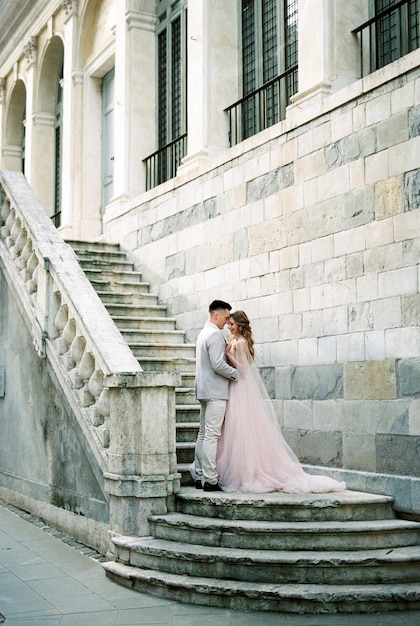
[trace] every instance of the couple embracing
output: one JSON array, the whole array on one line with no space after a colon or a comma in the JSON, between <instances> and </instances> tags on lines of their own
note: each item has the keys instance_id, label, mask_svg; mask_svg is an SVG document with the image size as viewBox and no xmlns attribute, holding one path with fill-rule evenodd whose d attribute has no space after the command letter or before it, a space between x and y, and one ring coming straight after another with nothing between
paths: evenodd
<instances>
[{"instance_id":1,"label":"couple embracing","mask_svg":"<svg viewBox=\"0 0 420 626\"><path fill-rule=\"evenodd\" d=\"M317 476L305 473L299 461L283 437L274 408L254 362L254 343L249 319L243 311L231 312L231 305L221 300L214 300L209 307L209 319L199 334L196 347L196 397L200 403L200 425L195 450L195 457L190 469L196 488L211 491L262 493L281 491L287 493L316 493L345 490L345 484L326 476ZM231 333L230 340L226 342L222 330L227 324Z\"/></svg>"}]
</instances>

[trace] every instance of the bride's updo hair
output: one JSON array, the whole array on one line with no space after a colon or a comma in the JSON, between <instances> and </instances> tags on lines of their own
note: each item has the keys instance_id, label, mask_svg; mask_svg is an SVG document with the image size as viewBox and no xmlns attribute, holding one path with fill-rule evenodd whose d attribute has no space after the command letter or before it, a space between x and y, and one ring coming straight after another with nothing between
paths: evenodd
<instances>
[{"instance_id":1,"label":"bride's updo hair","mask_svg":"<svg viewBox=\"0 0 420 626\"><path fill-rule=\"evenodd\" d=\"M231 316L238 325L240 331L242 335L246 340L248 344L248 348L253 360L255 356L253 334L252 336L252 331L248 317L245 312L241 310L238 310L230 314Z\"/></svg>"}]
</instances>

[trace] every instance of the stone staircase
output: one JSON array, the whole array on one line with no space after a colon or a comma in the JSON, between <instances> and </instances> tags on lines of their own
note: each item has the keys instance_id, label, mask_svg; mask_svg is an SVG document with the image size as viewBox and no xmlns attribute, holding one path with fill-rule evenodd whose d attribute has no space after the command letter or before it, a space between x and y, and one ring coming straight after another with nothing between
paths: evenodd
<instances>
[{"instance_id":1,"label":"stone staircase","mask_svg":"<svg viewBox=\"0 0 420 626\"><path fill-rule=\"evenodd\" d=\"M193 459L194 448L199 422L199 405L195 398L194 389L195 365L195 345L185 342L185 332L175 328L175 319L168 316L166 306L158 304L157 296L150 293L150 285L142 281L141 273L135 271L133 263L127 261L125 253L120 250L118 245L94 242L68 241L75 251L81 266L109 313L143 369L153 371L172 370L181 374L181 387L176 389L176 427L178 470L181 474L183 484L192 484L188 468Z\"/></svg>"},{"instance_id":2,"label":"stone staircase","mask_svg":"<svg viewBox=\"0 0 420 626\"><path fill-rule=\"evenodd\" d=\"M194 396L195 349L175 327L175 319L168 317L166 307L161 305L116 245L68 242L73 246L81 265L144 370L174 369L181 374L182 386L176 389L177 441L178 470L182 473L184 486L176 497L176 512L150 517L151 535L146 537L114 536L115 560L103 564L108 578L138 590L186 602L248 610L314 613L348 613L420 609L420 523L396 518L392 497L348 491L319 495L205 493L191 487L188 466L192 459L198 424L199 408Z\"/></svg>"},{"instance_id":3,"label":"stone staircase","mask_svg":"<svg viewBox=\"0 0 420 626\"><path fill-rule=\"evenodd\" d=\"M346 491L341 493L318 495L205 493L185 486L177 497L177 512L164 515L155 515L150 518L152 536L146 537L113 537L117 560L103 564L109 578L137 590L186 602L246 610L310 613L354 613L420 609L420 523L396 519L391 497Z\"/></svg>"}]
</instances>

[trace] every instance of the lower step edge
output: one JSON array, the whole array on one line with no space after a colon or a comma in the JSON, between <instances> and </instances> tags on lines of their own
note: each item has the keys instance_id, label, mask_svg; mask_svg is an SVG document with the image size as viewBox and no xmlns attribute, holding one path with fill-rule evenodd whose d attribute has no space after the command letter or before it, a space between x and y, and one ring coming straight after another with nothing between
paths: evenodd
<instances>
[{"instance_id":1,"label":"lower step edge","mask_svg":"<svg viewBox=\"0 0 420 626\"><path fill-rule=\"evenodd\" d=\"M278 585L249 583L231 580L222 580L174 574L132 567L115 561L102 563L108 578L119 584L129 587L137 591L190 604L220 607L236 610L247 610L292 613L333 614L375 613L379 612L420 610L420 583L355 585L293 584Z\"/></svg>"}]
</instances>

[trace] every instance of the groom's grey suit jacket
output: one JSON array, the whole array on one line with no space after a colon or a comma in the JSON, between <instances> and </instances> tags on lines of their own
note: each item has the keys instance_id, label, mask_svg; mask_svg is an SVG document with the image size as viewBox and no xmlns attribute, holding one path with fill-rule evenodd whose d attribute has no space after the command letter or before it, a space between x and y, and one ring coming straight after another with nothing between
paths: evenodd
<instances>
[{"instance_id":1,"label":"groom's grey suit jacket","mask_svg":"<svg viewBox=\"0 0 420 626\"><path fill-rule=\"evenodd\" d=\"M227 363L225 349L226 351L226 343L223 335L220 329L213 323L208 321L197 337L196 352L196 398L199 400L227 400L229 381L238 381L238 371Z\"/></svg>"}]
</instances>

